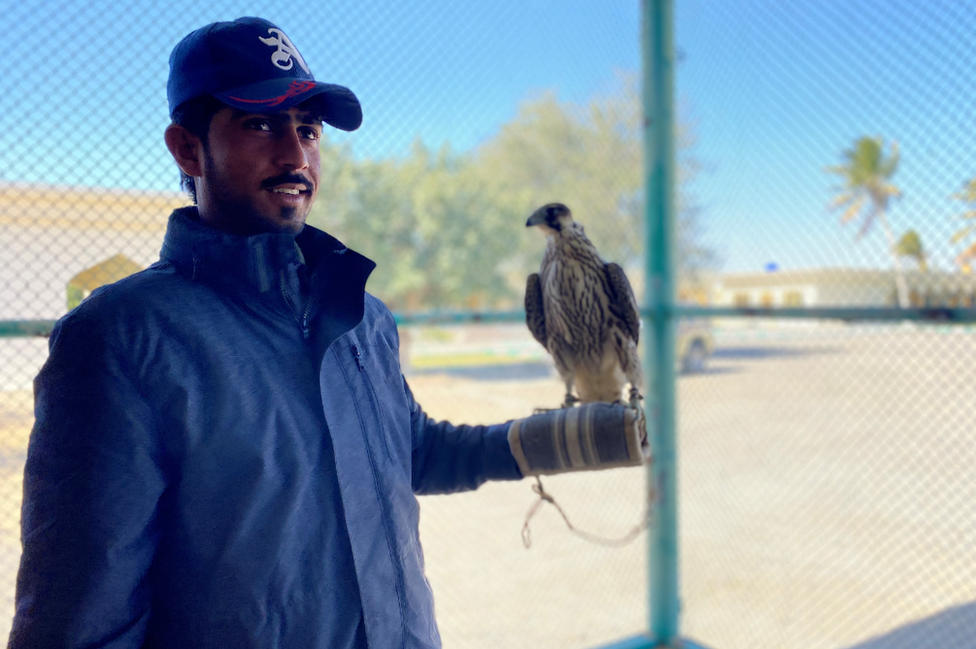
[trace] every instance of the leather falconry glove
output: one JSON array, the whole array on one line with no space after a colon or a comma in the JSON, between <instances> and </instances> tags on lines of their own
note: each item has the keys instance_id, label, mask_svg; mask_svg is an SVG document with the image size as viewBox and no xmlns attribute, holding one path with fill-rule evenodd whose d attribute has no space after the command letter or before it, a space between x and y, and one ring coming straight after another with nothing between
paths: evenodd
<instances>
[{"instance_id":1,"label":"leather falconry glove","mask_svg":"<svg viewBox=\"0 0 976 649\"><path fill-rule=\"evenodd\" d=\"M575 407L547 411L512 422L508 436L510 448L524 477L555 474L587 470L599 470L619 467L638 466L649 460L650 451L646 436L646 425L642 411L631 406L619 403L591 402Z\"/></svg>"}]
</instances>

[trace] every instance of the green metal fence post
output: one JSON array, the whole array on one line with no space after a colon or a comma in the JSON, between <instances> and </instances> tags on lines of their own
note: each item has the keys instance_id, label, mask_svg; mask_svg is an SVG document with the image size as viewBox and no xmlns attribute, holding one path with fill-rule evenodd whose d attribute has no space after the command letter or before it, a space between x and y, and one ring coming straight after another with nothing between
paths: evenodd
<instances>
[{"instance_id":1,"label":"green metal fence post","mask_svg":"<svg viewBox=\"0 0 976 649\"><path fill-rule=\"evenodd\" d=\"M675 169L674 153L673 84L673 10L671 0L643 0L643 87L646 191L645 306L652 314L645 339L645 367L649 370L646 408L654 462L648 474L648 489L656 503L654 522L649 539L649 575L650 635L655 644L675 645L679 639L678 559L675 430L675 378L674 333L671 308L674 303L674 285L672 257L674 236L674 204L673 189Z\"/></svg>"}]
</instances>

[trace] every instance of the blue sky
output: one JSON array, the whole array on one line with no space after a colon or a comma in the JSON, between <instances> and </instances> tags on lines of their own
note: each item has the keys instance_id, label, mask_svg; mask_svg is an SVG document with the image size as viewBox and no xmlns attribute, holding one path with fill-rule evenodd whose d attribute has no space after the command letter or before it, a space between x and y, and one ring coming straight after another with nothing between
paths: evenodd
<instances>
[{"instance_id":1,"label":"blue sky","mask_svg":"<svg viewBox=\"0 0 976 649\"><path fill-rule=\"evenodd\" d=\"M858 243L854 224L840 229L838 215L825 210L836 182L823 168L840 161L840 153L863 134L898 141L903 159L894 181L905 193L890 209L890 220L897 236L911 227L919 231L935 265L948 269L959 247L950 246L949 237L958 225L953 219L965 206L947 197L976 175L976 50L976 6L970 1L917 2L910 0L820 0L816 2L784 2L780 0L679 1L677 43L683 55L677 85L698 132L698 153L707 168L696 188L714 239L726 254L726 268L759 270L765 260L787 268L827 265L884 267L890 264L881 231L877 227Z\"/></svg>"},{"instance_id":2,"label":"blue sky","mask_svg":"<svg viewBox=\"0 0 976 649\"><path fill-rule=\"evenodd\" d=\"M251 15L266 17L280 26L300 49L317 77L352 87L364 105L365 121L352 138L359 154L377 156L404 153L417 136L435 146L446 141L461 151L490 136L516 113L519 102L541 89L556 89L562 99L583 101L612 82L614 69L635 70L639 64L638 6L631 2L524 0L478 3L439 0L407 3L382 0L349 0L303 4L272 2L150 2L15 2L0 0L0 24L5 32L30 35L22 56L10 56L0 63L0 75L14 84L0 114L3 123L0 174L5 178L119 186L159 187L161 162L172 168L160 136L167 123L165 91L168 53L183 35L209 22Z\"/></svg>"},{"instance_id":3,"label":"blue sky","mask_svg":"<svg viewBox=\"0 0 976 649\"><path fill-rule=\"evenodd\" d=\"M360 156L376 157L403 154L415 138L464 150L492 136L525 99L550 88L565 100L581 102L612 87L616 71L640 68L638 0L499 0L494 2L342 0L306 4L259 2L15 2L0 0L0 23L8 43L0 64L0 180L175 190L177 173L162 143L168 51L184 34L210 21L255 14L270 18L287 32L319 78L348 85L357 92L366 110L363 129L348 137ZM898 140L904 160L895 179L906 195L891 208L890 219L896 232L918 229L935 265L948 268L957 249L948 240L963 205L947 198L976 174L976 70L976 12L971 1L825 0L807 3L772 0L676 0L680 112L698 136L694 152L704 169L690 189L702 210L706 241L720 253L724 270L758 270L771 261L783 268L889 265L880 229L856 243L854 225L842 230L826 207L833 183L824 170L861 134Z\"/></svg>"}]
</instances>

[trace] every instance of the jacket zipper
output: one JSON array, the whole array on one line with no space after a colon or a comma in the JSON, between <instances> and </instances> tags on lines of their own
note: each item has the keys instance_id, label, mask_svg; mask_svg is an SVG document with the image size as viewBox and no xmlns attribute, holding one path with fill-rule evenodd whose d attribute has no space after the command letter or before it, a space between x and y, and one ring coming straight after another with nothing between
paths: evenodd
<instances>
[{"instance_id":1,"label":"jacket zipper","mask_svg":"<svg viewBox=\"0 0 976 649\"><path fill-rule=\"evenodd\" d=\"M303 338L306 342L310 340L310 331L308 322L312 304L310 295L304 298L302 313L298 319L298 323L300 327ZM284 270L280 274L280 289L286 302L291 302L291 294L288 289Z\"/></svg>"},{"instance_id":2,"label":"jacket zipper","mask_svg":"<svg viewBox=\"0 0 976 649\"><path fill-rule=\"evenodd\" d=\"M378 426L380 433L382 433L381 418L379 407L379 400L371 381L369 375L365 370L365 365L361 351L357 345L352 345L352 354L359 370L363 375L363 380L373 413ZM391 443L385 434L379 434L388 460L395 463L395 455Z\"/></svg>"},{"instance_id":3,"label":"jacket zipper","mask_svg":"<svg viewBox=\"0 0 976 649\"><path fill-rule=\"evenodd\" d=\"M302 335L305 341L309 341L310 337L309 325L308 321L312 305L310 296L305 301L305 306L301 320Z\"/></svg>"},{"instance_id":4,"label":"jacket zipper","mask_svg":"<svg viewBox=\"0 0 976 649\"><path fill-rule=\"evenodd\" d=\"M311 291L312 280L315 275L315 269L308 276L307 281L308 295L304 296L302 304L302 313L299 319L299 324L304 341L309 341L310 337L309 318L312 306ZM283 295L287 301L290 301L290 291L288 290L284 270L280 275L280 287ZM347 249L337 249L329 252L333 255L341 255L345 253ZM363 369L362 364L359 370Z\"/></svg>"},{"instance_id":5,"label":"jacket zipper","mask_svg":"<svg viewBox=\"0 0 976 649\"><path fill-rule=\"evenodd\" d=\"M379 505L382 513L381 518L386 535L388 546L391 551L391 561L395 576L395 588L401 620L401 626L407 615L405 601L402 591L405 583L403 568L399 553L392 551L397 548L396 538L390 527L391 515L388 507L383 498L379 496ZM378 494L382 491L377 478L377 473L379 469L373 456L364 422L360 420L361 431L367 456L373 475L374 485ZM375 417L378 422L379 415L377 407L376 396L367 374L364 374L364 380L367 386L367 392ZM353 357L360 372L365 372L365 365L358 345L353 344L351 348Z\"/></svg>"}]
</instances>

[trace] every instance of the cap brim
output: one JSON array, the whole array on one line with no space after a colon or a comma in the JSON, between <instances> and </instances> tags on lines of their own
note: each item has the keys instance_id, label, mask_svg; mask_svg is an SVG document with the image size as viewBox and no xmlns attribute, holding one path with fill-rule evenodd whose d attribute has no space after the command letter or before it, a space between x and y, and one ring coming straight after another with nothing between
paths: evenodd
<instances>
[{"instance_id":1,"label":"cap brim","mask_svg":"<svg viewBox=\"0 0 976 649\"><path fill-rule=\"evenodd\" d=\"M302 79L274 79L214 95L217 99L234 108L248 112L278 112L310 101L321 109L321 119L333 127L347 131L355 131L362 124L362 110L358 99L352 91L342 86Z\"/></svg>"}]
</instances>

